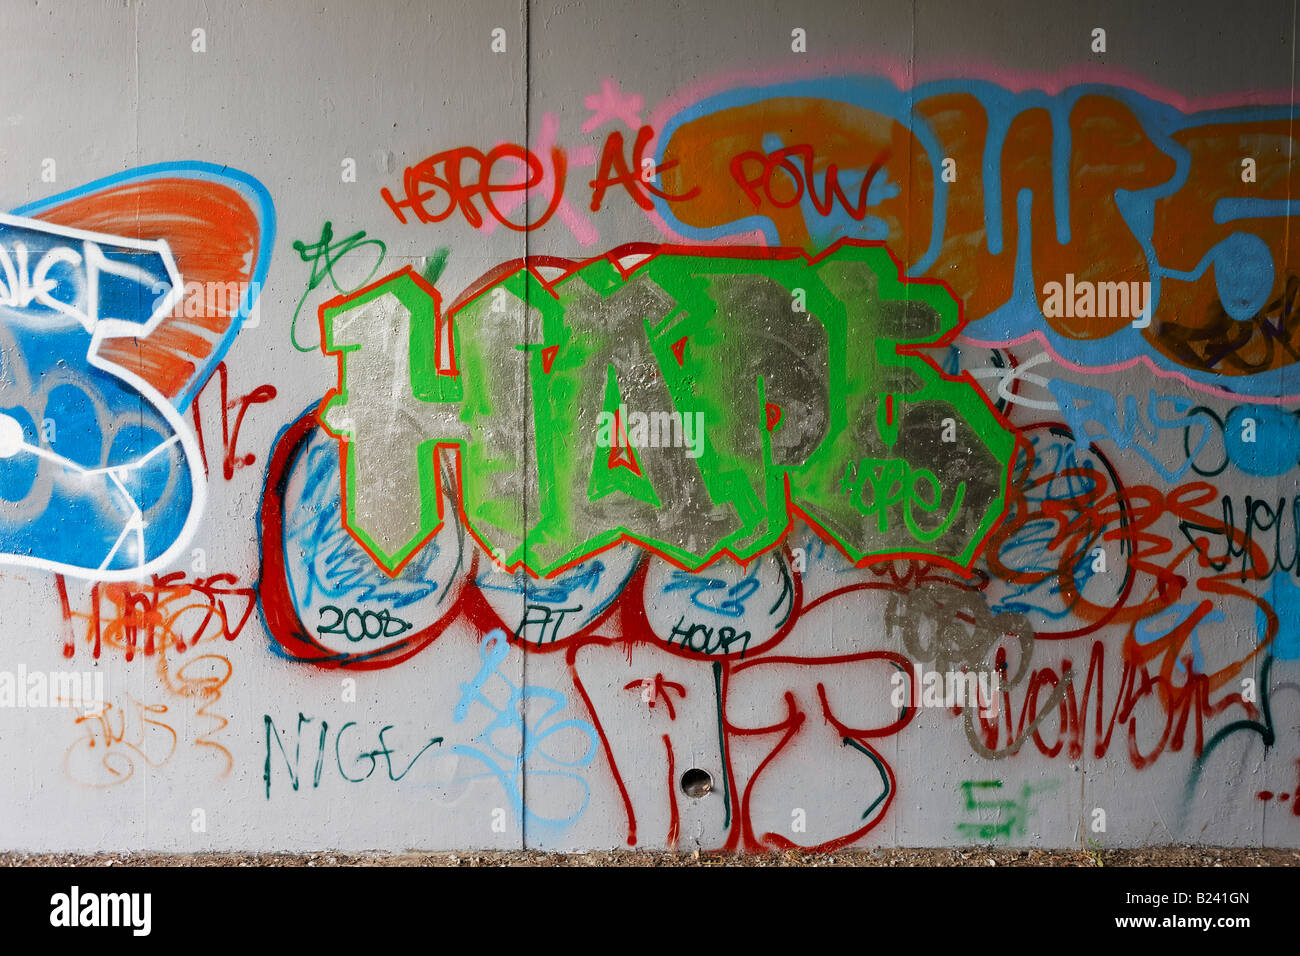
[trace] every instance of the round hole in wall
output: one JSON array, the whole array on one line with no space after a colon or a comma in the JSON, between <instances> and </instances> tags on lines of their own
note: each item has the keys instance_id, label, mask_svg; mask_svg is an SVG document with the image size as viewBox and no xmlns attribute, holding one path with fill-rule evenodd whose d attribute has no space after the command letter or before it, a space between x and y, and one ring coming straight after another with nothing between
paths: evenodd
<instances>
[{"instance_id":1,"label":"round hole in wall","mask_svg":"<svg viewBox=\"0 0 1300 956\"><path fill-rule=\"evenodd\" d=\"M704 796L712 790L713 782L711 775L706 771L696 768L685 771L681 778L680 785L683 792L693 798L699 798Z\"/></svg>"}]
</instances>

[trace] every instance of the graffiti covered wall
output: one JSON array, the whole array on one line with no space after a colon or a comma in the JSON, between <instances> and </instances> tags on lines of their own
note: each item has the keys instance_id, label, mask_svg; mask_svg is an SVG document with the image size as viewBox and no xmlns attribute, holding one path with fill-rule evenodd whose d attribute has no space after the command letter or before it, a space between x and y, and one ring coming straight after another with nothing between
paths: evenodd
<instances>
[{"instance_id":1,"label":"graffiti covered wall","mask_svg":"<svg viewBox=\"0 0 1300 956\"><path fill-rule=\"evenodd\" d=\"M778 848L991 843L1102 847L1170 843L1300 846L1300 281L1290 265L1295 159L1292 9L1275 0L1161 12L1115 3L1065 15L1033 5L718 3L693 13L668 4L441 3L311 4L72 3L56 10L9 0L0 4L12 90L0 147L0 610L7 648L0 666L0 847L22 849Z\"/></svg>"}]
</instances>

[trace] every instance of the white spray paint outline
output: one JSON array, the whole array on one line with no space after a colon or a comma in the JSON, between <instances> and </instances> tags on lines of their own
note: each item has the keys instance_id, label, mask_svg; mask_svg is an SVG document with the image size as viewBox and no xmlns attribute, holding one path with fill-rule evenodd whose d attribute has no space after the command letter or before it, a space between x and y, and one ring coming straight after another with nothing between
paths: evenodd
<instances>
[{"instance_id":1,"label":"white spray paint outline","mask_svg":"<svg viewBox=\"0 0 1300 956\"><path fill-rule=\"evenodd\" d=\"M93 367L127 383L152 405L172 428L173 436L130 464L98 469L83 469L45 449L35 453L41 457L58 459L60 464L85 474L107 473L132 504L134 512L99 568L79 567L34 556L0 553L0 563L37 568L88 580L111 582L134 581L174 561L187 545L197 529L206 501L206 477L200 470L201 453L196 438L172 403L138 375L97 355L99 347L105 339L127 337L148 338L184 296L183 281L166 240L138 240L51 224L43 221L0 213L0 223L86 242L155 253L162 259L172 290L163 298L155 300L155 308L143 325L119 319L100 319L95 314L86 360ZM115 472L129 471L179 440L190 470L191 500L188 515L174 542L158 557L132 568L105 571L102 567L113 559L129 531L136 530L143 558L144 551L144 523L138 506L118 480ZM97 312L97 297L91 299ZM25 443L24 449L35 450Z\"/></svg>"}]
</instances>

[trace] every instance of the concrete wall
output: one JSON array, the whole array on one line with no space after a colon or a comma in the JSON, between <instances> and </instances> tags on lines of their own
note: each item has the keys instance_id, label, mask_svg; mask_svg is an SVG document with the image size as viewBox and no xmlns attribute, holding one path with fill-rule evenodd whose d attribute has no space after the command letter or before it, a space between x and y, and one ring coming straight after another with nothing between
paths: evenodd
<instances>
[{"instance_id":1,"label":"concrete wall","mask_svg":"<svg viewBox=\"0 0 1300 956\"><path fill-rule=\"evenodd\" d=\"M1279 0L1170 6L920 3L448 3L3 2L0 263L0 846L7 849L716 848L967 843L1300 845L1300 508L1294 193L1292 6Z\"/></svg>"}]
</instances>

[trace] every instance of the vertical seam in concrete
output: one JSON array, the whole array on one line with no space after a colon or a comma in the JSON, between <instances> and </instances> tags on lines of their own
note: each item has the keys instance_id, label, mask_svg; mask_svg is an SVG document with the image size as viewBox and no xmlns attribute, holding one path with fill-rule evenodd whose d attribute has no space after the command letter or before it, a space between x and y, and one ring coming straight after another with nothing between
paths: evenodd
<instances>
[{"instance_id":1,"label":"vertical seam in concrete","mask_svg":"<svg viewBox=\"0 0 1300 956\"><path fill-rule=\"evenodd\" d=\"M133 142L135 166L140 166L140 145L139 138L140 120L140 64L139 47L140 43L139 30L139 1L132 6L133 14ZM136 211L137 226L139 221L139 204L137 198Z\"/></svg>"},{"instance_id":2,"label":"vertical seam in concrete","mask_svg":"<svg viewBox=\"0 0 1300 956\"><path fill-rule=\"evenodd\" d=\"M1292 214L1292 177L1291 173L1294 153L1296 82L1296 32L1297 0L1292 0L1289 115L1288 121L1286 194L1288 217ZM1286 293L1291 272L1290 263L1290 228L1284 230L1283 249L1283 288L1281 317L1286 315ZM1265 657L1254 654L1254 670L1256 677L1257 699L1268 700L1269 689L1263 686L1264 682L1270 675L1263 665ZM1259 836L1256 846L1267 847L1267 823L1269 807L1268 802L1261 802ZM1284 472L1276 476L1275 494L1280 502L1284 500ZM1266 746L1260 760L1260 767L1265 766L1269 754ZM1293 797L1300 804L1300 787ZM1282 385L1286 393L1290 391L1289 382ZM1282 519L1280 505L1277 520L1280 525ZM1286 366L1283 374L1286 378L1291 366ZM1266 715L1268 726L1272 726L1271 718ZM1281 564L1280 552L1276 560ZM1282 569L1275 567L1275 573Z\"/></svg>"},{"instance_id":3,"label":"vertical seam in concrete","mask_svg":"<svg viewBox=\"0 0 1300 956\"><path fill-rule=\"evenodd\" d=\"M139 25L140 5L144 0L137 0L132 6L133 32L133 132L134 165L137 169L141 164L140 135L140 40ZM149 843L149 783L148 774L144 774L142 781L142 813L141 830L144 840ZM135 238L141 238L140 214L141 210L141 200L139 191L135 191ZM137 400L138 427L143 431L144 425L146 400L141 392ZM140 357L137 349L136 357L139 362ZM140 560L144 560L142 553Z\"/></svg>"},{"instance_id":4,"label":"vertical seam in concrete","mask_svg":"<svg viewBox=\"0 0 1300 956\"><path fill-rule=\"evenodd\" d=\"M917 34L917 12L918 0L912 0L909 54L904 80L907 85L907 113L906 118L910 128L915 128L914 116L915 98ZM908 218L915 185L912 172L916 168L912 155L912 143L910 135L907 140L909 154L906 172L909 192L908 201ZM908 234L903 250L898 251L902 261L900 278L908 274L908 263L911 259L911 238ZM897 812L889 822L891 843L897 846L900 820ZM894 734L892 739L894 764L901 766L902 751L899 738L902 734ZM898 650L900 654L905 654L905 643L900 629ZM910 283L903 284L905 303L910 294ZM889 627L882 620L883 636L887 642ZM909 677L909 685L914 678ZM886 776L886 788L889 783Z\"/></svg>"},{"instance_id":5,"label":"vertical seam in concrete","mask_svg":"<svg viewBox=\"0 0 1300 956\"><path fill-rule=\"evenodd\" d=\"M523 522L522 530L524 556L528 555L527 540L529 526L528 515L528 499L530 492L526 477L529 473L529 419L531 412L531 369L530 352L524 351L523 356L525 365L524 376L526 393L521 404L521 413L524 417L522 432L524 445ZM531 149L531 33L530 16L531 0L521 0L523 26L524 149ZM521 714L520 761L520 849L527 849L527 778L528 728L526 715ZM525 189L524 214L525 307L523 324L526 337L531 323L530 284L528 280L531 216L529 204L529 190ZM526 632L521 632L521 696L527 685L527 671ZM525 569L524 578L523 613L526 618L530 580ZM524 172L525 184L529 181L530 171L526 168ZM522 696L518 706L523 704Z\"/></svg>"},{"instance_id":6,"label":"vertical seam in concrete","mask_svg":"<svg viewBox=\"0 0 1300 956\"><path fill-rule=\"evenodd\" d=\"M1294 140L1296 57L1296 24L1297 0L1292 0L1289 113L1288 128L1288 146L1287 167L1290 171L1294 153ZM1290 229L1284 231L1283 246L1283 270L1287 270L1290 264L1289 249ZM1287 175L1286 180L1287 211L1291 210L1291 176ZM1279 487L1282 480L1279 476Z\"/></svg>"}]
</instances>

